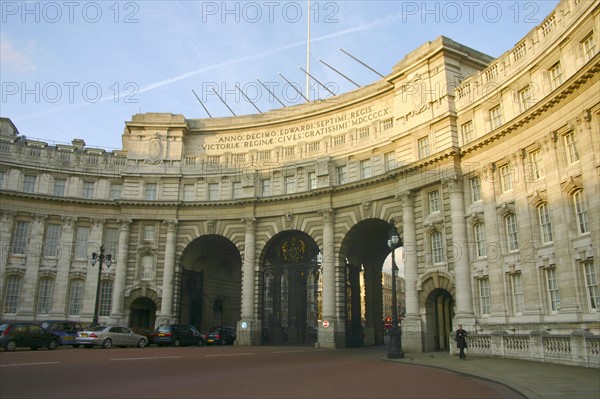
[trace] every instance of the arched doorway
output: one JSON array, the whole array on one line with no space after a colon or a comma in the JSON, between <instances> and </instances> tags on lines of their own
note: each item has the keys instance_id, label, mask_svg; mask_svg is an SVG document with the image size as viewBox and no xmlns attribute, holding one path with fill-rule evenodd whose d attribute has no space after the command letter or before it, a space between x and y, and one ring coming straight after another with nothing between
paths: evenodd
<instances>
[{"instance_id":1,"label":"arched doorway","mask_svg":"<svg viewBox=\"0 0 600 399\"><path fill-rule=\"evenodd\" d=\"M301 231L288 231L275 236L265 247L261 260L263 272L262 340L264 344L313 344L317 341L318 321L321 317L321 298L322 286L318 260L319 252L317 245L311 237Z\"/></svg>"},{"instance_id":2,"label":"arched doorway","mask_svg":"<svg viewBox=\"0 0 600 399\"><path fill-rule=\"evenodd\" d=\"M240 318L241 304L241 273L242 261L238 250L232 242L221 236L215 235L206 235L192 241L184 250L181 257L181 269L178 285L180 295L179 304L179 319L182 324L191 324L197 327L200 331L207 332L212 326L226 326L235 327Z\"/></svg>"},{"instance_id":3,"label":"arched doorway","mask_svg":"<svg viewBox=\"0 0 600 399\"><path fill-rule=\"evenodd\" d=\"M424 329L425 334L424 339L424 351L448 351L451 340L452 328L452 320L454 316L454 286L450 276L443 272L434 272L429 275L424 277L424 281L420 295L420 303L424 304L425 308Z\"/></svg>"},{"instance_id":4,"label":"arched doorway","mask_svg":"<svg viewBox=\"0 0 600 399\"><path fill-rule=\"evenodd\" d=\"M132 302L130 308L130 317L129 326L132 327L154 330L156 310L156 305L154 301L147 297L139 297Z\"/></svg>"}]
</instances>

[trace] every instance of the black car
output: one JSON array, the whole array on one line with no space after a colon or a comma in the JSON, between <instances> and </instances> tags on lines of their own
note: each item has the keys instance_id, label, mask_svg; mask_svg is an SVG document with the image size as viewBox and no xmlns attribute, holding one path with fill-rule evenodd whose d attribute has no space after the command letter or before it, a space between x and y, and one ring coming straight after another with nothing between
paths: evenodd
<instances>
[{"instance_id":1,"label":"black car","mask_svg":"<svg viewBox=\"0 0 600 399\"><path fill-rule=\"evenodd\" d=\"M215 344L222 345L233 344L236 338L236 332L235 328L231 327L212 327L208 333L207 344Z\"/></svg>"},{"instance_id":2,"label":"black car","mask_svg":"<svg viewBox=\"0 0 600 399\"><path fill-rule=\"evenodd\" d=\"M44 347L54 351L60 344L60 338L53 334L48 332L38 324L29 322L13 322L0 324L0 346L7 351L13 351L18 347L29 347L33 350Z\"/></svg>"},{"instance_id":3,"label":"black car","mask_svg":"<svg viewBox=\"0 0 600 399\"><path fill-rule=\"evenodd\" d=\"M65 320L46 320L41 323L41 326L49 332L59 337L61 345L72 345L76 347L80 346L74 342L78 332L83 330L85 328L78 322L71 321Z\"/></svg>"},{"instance_id":4,"label":"black car","mask_svg":"<svg viewBox=\"0 0 600 399\"><path fill-rule=\"evenodd\" d=\"M201 333L192 325L166 324L157 327L153 335L153 342L159 346L171 345L176 347L184 345L193 345L202 346L205 342L205 336Z\"/></svg>"}]
</instances>

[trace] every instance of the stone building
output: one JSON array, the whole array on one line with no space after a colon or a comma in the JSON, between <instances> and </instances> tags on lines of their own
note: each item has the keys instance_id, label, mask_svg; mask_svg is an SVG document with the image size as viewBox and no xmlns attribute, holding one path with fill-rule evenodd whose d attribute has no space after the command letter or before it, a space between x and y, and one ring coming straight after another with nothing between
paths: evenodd
<instances>
[{"instance_id":1,"label":"stone building","mask_svg":"<svg viewBox=\"0 0 600 399\"><path fill-rule=\"evenodd\" d=\"M536 345L545 345L541 355L578 363L600 364L599 314L600 160L600 9L597 1L565 0L538 26L496 60L444 37L423 44L400 61L387 76L368 86L332 98L249 116L197 120L164 113L136 114L126 123L119 152L90 148L80 139L69 145L50 145L21 136L10 120L2 119L0 142L0 198L3 206L0 222L0 316L4 319L40 320L59 317L89 322L95 310L96 288L100 284L99 321L151 327L169 321L207 326L221 324L238 326L237 344L312 343L323 348L383 343L382 264L390 252L386 241L392 217L404 240L406 294L403 343L405 351L449 350L452 330L461 322L472 333L475 351L527 358L539 357ZM103 244L113 263L99 275L88 259ZM352 328L365 307L364 339ZM360 295L359 269L364 275L364 296Z\"/></svg>"}]
</instances>

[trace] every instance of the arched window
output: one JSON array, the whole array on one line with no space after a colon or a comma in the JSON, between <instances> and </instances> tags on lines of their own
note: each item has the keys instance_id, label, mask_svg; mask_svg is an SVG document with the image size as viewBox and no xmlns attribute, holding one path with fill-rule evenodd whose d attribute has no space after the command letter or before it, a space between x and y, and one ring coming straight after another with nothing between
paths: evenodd
<instances>
[{"instance_id":1,"label":"arched window","mask_svg":"<svg viewBox=\"0 0 600 399\"><path fill-rule=\"evenodd\" d=\"M518 236L516 215L513 212L505 217L505 222L507 238L508 249L511 251L515 251L519 249L518 242Z\"/></svg>"},{"instance_id":2,"label":"arched window","mask_svg":"<svg viewBox=\"0 0 600 399\"><path fill-rule=\"evenodd\" d=\"M476 247L476 256L481 258L487 256L487 245L485 231L485 225L482 223L478 223L473 227L474 231L474 235Z\"/></svg>"},{"instance_id":3,"label":"arched window","mask_svg":"<svg viewBox=\"0 0 600 399\"><path fill-rule=\"evenodd\" d=\"M37 314L49 314L51 309L53 294L54 280L50 278L43 278L39 280L38 294L37 309Z\"/></svg>"},{"instance_id":4,"label":"arched window","mask_svg":"<svg viewBox=\"0 0 600 399\"><path fill-rule=\"evenodd\" d=\"M432 257L433 263L443 263L444 260L443 255L442 232L436 231L431 234L431 241Z\"/></svg>"},{"instance_id":5,"label":"arched window","mask_svg":"<svg viewBox=\"0 0 600 399\"><path fill-rule=\"evenodd\" d=\"M575 213L577 221L578 231L581 235L588 232L587 213L587 207L583 193L583 190L579 190L573 194L574 206Z\"/></svg>"},{"instance_id":6,"label":"arched window","mask_svg":"<svg viewBox=\"0 0 600 399\"><path fill-rule=\"evenodd\" d=\"M4 308L3 312L6 314L15 314L17 311L22 281L22 278L18 276L11 276L7 278L5 295Z\"/></svg>"},{"instance_id":7,"label":"arched window","mask_svg":"<svg viewBox=\"0 0 600 399\"><path fill-rule=\"evenodd\" d=\"M81 312L83 304L83 300L84 284L83 280L76 279L71 281L69 292L68 313L69 316L79 316Z\"/></svg>"},{"instance_id":8,"label":"arched window","mask_svg":"<svg viewBox=\"0 0 600 399\"><path fill-rule=\"evenodd\" d=\"M540 226L541 240L542 244L549 243L553 241L551 218L548 205L546 202L538 206L538 210L539 222Z\"/></svg>"}]
</instances>

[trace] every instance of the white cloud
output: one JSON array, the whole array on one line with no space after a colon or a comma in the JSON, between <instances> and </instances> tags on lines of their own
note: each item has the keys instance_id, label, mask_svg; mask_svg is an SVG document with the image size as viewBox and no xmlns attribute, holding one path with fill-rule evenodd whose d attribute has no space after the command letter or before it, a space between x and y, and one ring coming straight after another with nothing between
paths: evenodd
<instances>
[{"instance_id":1,"label":"white cloud","mask_svg":"<svg viewBox=\"0 0 600 399\"><path fill-rule=\"evenodd\" d=\"M4 68L22 74L34 72L38 69L30 55L34 47L34 43L30 41L25 48L17 48L12 40L5 34L0 36L0 65Z\"/></svg>"}]
</instances>

